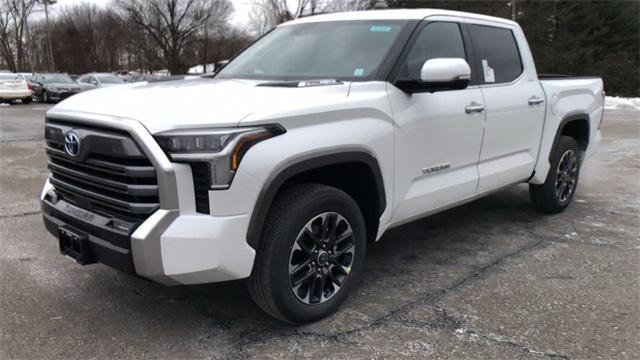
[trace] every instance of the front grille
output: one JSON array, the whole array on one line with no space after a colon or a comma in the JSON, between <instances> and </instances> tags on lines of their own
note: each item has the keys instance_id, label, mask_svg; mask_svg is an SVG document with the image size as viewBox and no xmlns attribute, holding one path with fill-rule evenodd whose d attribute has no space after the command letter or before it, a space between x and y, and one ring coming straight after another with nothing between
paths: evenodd
<instances>
[{"instance_id":1,"label":"front grille","mask_svg":"<svg viewBox=\"0 0 640 360\"><path fill-rule=\"evenodd\" d=\"M128 133L116 130L79 125L48 119L45 128L45 138L47 143L48 165L50 172L49 180L58 196L79 207L106 216L136 222L146 219L159 207L158 184L155 171L151 163ZM64 143L65 135L72 130L80 140L79 153L76 157L66 154Z\"/></svg>"}]
</instances>

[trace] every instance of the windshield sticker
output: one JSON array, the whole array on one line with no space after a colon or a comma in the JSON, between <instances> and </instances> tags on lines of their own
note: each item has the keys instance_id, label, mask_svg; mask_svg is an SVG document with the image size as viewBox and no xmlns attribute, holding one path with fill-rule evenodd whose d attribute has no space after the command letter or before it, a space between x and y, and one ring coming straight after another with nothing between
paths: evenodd
<instances>
[{"instance_id":1,"label":"windshield sticker","mask_svg":"<svg viewBox=\"0 0 640 360\"><path fill-rule=\"evenodd\" d=\"M370 31L373 32L390 32L392 28L389 26L374 25L370 27Z\"/></svg>"},{"instance_id":2,"label":"windshield sticker","mask_svg":"<svg viewBox=\"0 0 640 360\"><path fill-rule=\"evenodd\" d=\"M482 62L484 77L485 82L488 83L494 83L495 81L494 69L490 66L489 65L487 60L483 58Z\"/></svg>"},{"instance_id":3,"label":"windshield sticker","mask_svg":"<svg viewBox=\"0 0 640 360\"><path fill-rule=\"evenodd\" d=\"M355 68L353 72L353 76L355 76L359 77L364 75L364 69L362 68Z\"/></svg>"}]
</instances>

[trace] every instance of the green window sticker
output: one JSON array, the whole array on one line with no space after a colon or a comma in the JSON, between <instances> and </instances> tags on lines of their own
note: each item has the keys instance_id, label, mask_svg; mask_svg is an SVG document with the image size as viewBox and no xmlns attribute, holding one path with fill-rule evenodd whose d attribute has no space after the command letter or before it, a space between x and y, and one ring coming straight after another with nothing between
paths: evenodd
<instances>
[{"instance_id":1,"label":"green window sticker","mask_svg":"<svg viewBox=\"0 0 640 360\"><path fill-rule=\"evenodd\" d=\"M355 68L353 72L353 76L355 76L359 77L364 75L364 69L362 68Z\"/></svg>"},{"instance_id":2,"label":"green window sticker","mask_svg":"<svg viewBox=\"0 0 640 360\"><path fill-rule=\"evenodd\" d=\"M390 27L392 26L374 25L370 27L370 31L373 32L390 32L392 28Z\"/></svg>"}]
</instances>

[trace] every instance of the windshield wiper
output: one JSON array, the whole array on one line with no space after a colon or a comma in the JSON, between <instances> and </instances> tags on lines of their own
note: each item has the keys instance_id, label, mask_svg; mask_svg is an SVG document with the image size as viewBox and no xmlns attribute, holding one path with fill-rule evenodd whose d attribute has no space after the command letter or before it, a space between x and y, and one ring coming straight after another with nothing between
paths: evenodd
<instances>
[{"instance_id":1,"label":"windshield wiper","mask_svg":"<svg viewBox=\"0 0 640 360\"><path fill-rule=\"evenodd\" d=\"M298 81L300 80L290 81L273 81L260 83L255 86L285 87L309 87L320 86L339 85L343 83L339 80L333 79L322 79L320 80L306 80Z\"/></svg>"}]
</instances>

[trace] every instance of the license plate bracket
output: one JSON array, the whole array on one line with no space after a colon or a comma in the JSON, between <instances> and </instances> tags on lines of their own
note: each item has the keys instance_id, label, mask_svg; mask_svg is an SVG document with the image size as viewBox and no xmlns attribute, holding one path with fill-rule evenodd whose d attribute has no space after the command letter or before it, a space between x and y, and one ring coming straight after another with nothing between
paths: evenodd
<instances>
[{"instance_id":1,"label":"license plate bracket","mask_svg":"<svg viewBox=\"0 0 640 360\"><path fill-rule=\"evenodd\" d=\"M59 235L59 242L60 252L64 255L68 256L75 260L80 264L85 265L95 263L96 261L89 246L89 240L87 235L70 228L67 226L62 226L58 229Z\"/></svg>"}]
</instances>

